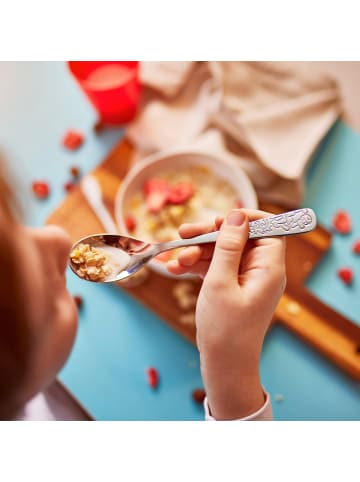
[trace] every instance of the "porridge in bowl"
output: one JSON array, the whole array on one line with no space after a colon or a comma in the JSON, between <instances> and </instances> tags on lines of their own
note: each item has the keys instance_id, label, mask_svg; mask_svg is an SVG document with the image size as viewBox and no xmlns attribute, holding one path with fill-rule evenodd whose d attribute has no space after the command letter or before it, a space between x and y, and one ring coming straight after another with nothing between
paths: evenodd
<instances>
[{"instance_id":1,"label":"porridge in bowl","mask_svg":"<svg viewBox=\"0 0 360 482\"><path fill-rule=\"evenodd\" d=\"M243 204L236 189L227 181L214 174L210 167L203 165L189 165L177 170L173 168L160 170L150 177L144 180L126 201L123 208L124 223L128 233L135 238L152 242L164 242L179 238L178 228L181 224L189 222L213 222L216 216L223 216L234 207L242 207ZM163 262L176 257L175 250L161 253L155 260Z\"/></svg>"}]
</instances>

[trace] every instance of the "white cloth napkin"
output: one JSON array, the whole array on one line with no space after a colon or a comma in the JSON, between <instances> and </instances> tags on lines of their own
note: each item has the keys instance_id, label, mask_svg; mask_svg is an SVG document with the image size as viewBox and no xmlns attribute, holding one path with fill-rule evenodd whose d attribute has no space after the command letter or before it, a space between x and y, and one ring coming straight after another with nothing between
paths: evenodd
<instances>
[{"instance_id":1,"label":"white cloth napkin","mask_svg":"<svg viewBox=\"0 0 360 482\"><path fill-rule=\"evenodd\" d=\"M143 102L137 117L127 130L127 135L138 148L141 157L153 152L169 148L198 148L237 163L248 174L254 185L260 201L271 202L289 207L301 204L304 191L304 176L307 165L319 143L342 112L342 104L339 88L333 79L319 72L306 70L295 63L285 62L142 62L140 75L144 88Z\"/></svg>"}]
</instances>

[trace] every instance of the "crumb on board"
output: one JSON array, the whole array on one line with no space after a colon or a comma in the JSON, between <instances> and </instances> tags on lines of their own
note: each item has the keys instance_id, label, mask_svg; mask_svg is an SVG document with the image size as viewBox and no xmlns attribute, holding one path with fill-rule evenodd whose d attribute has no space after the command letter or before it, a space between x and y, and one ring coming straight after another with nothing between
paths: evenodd
<instances>
[{"instance_id":1,"label":"crumb on board","mask_svg":"<svg viewBox=\"0 0 360 482\"><path fill-rule=\"evenodd\" d=\"M180 281L175 284L173 288L172 293L176 300L178 306L183 310L188 310L195 307L197 300L197 296L193 292L193 286L191 283L184 281Z\"/></svg>"},{"instance_id":2,"label":"crumb on board","mask_svg":"<svg viewBox=\"0 0 360 482\"><path fill-rule=\"evenodd\" d=\"M179 321L183 324L187 324L194 325L195 323L195 312L193 311L189 311L191 312L184 313L179 316Z\"/></svg>"},{"instance_id":3,"label":"crumb on board","mask_svg":"<svg viewBox=\"0 0 360 482\"><path fill-rule=\"evenodd\" d=\"M286 311L291 315L296 316L300 313L301 309L299 304L295 302L288 302L286 306Z\"/></svg>"},{"instance_id":4,"label":"crumb on board","mask_svg":"<svg viewBox=\"0 0 360 482\"><path fill-rule=\"evenodd\" d=\"M311 261L307 261L303 263L303 270L307 273L311 271L313 267L313 263Z\"/></svg>"}]
</instances>

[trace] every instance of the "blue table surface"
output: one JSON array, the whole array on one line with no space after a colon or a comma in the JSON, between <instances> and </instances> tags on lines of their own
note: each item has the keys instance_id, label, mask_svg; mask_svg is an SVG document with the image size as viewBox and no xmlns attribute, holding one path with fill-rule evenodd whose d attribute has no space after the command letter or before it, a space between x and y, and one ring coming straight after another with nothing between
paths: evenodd
<instances>
[{"instance_id":1,"label":"blue table surface","mask_svg":"<svg viewBox=\"0 0 360 482\"><path fill-rule=\"evenodd\" d=\"M203 409L191 400L191 390L202 386L197 350L156 316L119 289L82 282L69 272L68 277L69 291L84 296L84 307L80 315L78 335L71 355L59 377L97 420L203 420ZM25 222L39 227L64 197L63 185L69 178L69 166L78 165L84 174L94 168L123 135L120 129L108 129L97 137L92 129L97 116L76 85L62 62L39 62L13 63L1 62L0 67L0 144L16 177L18 193L25 207ZM303 204L313 208L324 226L330 227L333 213L340 208L348 210L353 217L354 231L348 236L334 236L332 247L310 278L308 286L319 298L360 325L360 260L351 253L352 240L360 237L360 210L358 190L360 175L360 135L338 121L316 152L308 170L305 200ZM331 363L284 328L275 325L266 339L261 364L262 379L273 398L273 409L276 420L360 420L360 383L352 380ZM84 145L76 152L65 151L60 144L61 137L69 127L79 128L87 136ZM29 188L31 181L37 178L49 179L53 194L45 201L34 200ZM351 265L355 273L355 281L352 287L344 286L336 277L336 269L342 265ZM146 383L145 368L152 365L159 369L162 380L157 391L151 390ZM274 399L275 394L281 394L284 398L278 404Z\"/></svg>"}]
</instances>

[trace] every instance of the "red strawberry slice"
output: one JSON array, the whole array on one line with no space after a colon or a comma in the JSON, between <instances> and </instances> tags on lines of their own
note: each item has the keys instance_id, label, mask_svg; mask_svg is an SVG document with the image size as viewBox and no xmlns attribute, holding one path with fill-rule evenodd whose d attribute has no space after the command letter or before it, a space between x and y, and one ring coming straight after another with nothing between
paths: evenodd
<instances>
[{"instance_id":1,"label":"red strawberry slice","mask_svg":"<svg viewBox=\"0 0 360 482\"><path fill-rule=\"evenodd\" d=\"M156 389L159 383L159 374L157 369L153 367L149 367L146 372L147 372L147 380L150 387Z\"/></svg>"},{"instance_id":2,"label":"red strawberry slice","mask_svg":"<svg viewBox=\"0 0 360 482\"><path fill-rule=\"evenodd\" d=\"M152 213L157 213L166 205L168 198L168 194L163 192L152 192L147 196L146 201L148 211Z\"/></svg>"},{"instance_id":3,"label":"red strawberry slice","mask_svg":"<svg viewBox=\"0 0 360 482\"><path fill-rule=\"evenodd\" d=\"M143 188L145 196L147 196L151 193L156 192L169 192L169 186L168 182L164 179L158 178L150 178L144 183L144 187Z\"/></svg>"},{"instance_id":4,"label":"red strawberry slice","mask_svg":"<svg viewBox=\"0 0 360 482\"><path fill-rule=\"evenodd\" d=\"M194 193L194 189L192 184L189 182L180 182L171 188L168 199L169 202L173 204L182 204L186 202L192 197Z\"/></svg>"},{"instance_id":5,"label":"red strawberry slice","mask_svg":"<svg viewBox=\"0 0 360 482\"><path fill-rule=\"evenodd\" d=\"M151 178L146 181L143 188L146 200L147 207L149 212L156 213L160 211L164 207L168 201L169 191L170 193L170 188L166 180L157 178Z\"/></svg>"},{"instance_id":6,"label":"red strawberry slice","mask_svg":"<svg viewBox=\"0 0 360 482\"><path fill-rule=\"evenodd\" d=\"M348 234L351 232L352 228L352 224L351 219L349 215L346 211L342 210L338 210L335 214L333 218L333 222L332 223L334 228L338 233L343 234Z\"/></svg>"},{"instance_id":7,"label":"red strawberry slice","mask_svg":"<svg viewBox=\"0 0 360 482\"><path fill-rule=\"evenodd\" d=\"M352 250L354 254L360 254L360 240L358 240L353 243Z\"/></svg>"},{"instance_id":8,"label":"red strawberry slice","mask_svg":"<svg viewBox=\"0 0 360 482\"><path fill-rule=\"evenodd\" d=\"M343 267L343 268L338 269L337 273L339 277L344 283L348 285L352 283L353 279L353 271L352 269L347 267Z\"/></svg>"},{"instance_id":9,"label":"red strawberry slice","mask_svg":"<svg viewBox=\"0 0 360 482\"><path fill-rule=\"evenodd\" d=\"M64 184L64 189L68 194L75 186L75 184L73 182L69 181Z\"/></svg>"},{"instance_id":10,"label":"red strawberry slice","mask_svg":"<svg viewBox=\"0 0 360 482\"><path fill-rule=\"evenodd\" d=\"M48 197L50 193L50 187L47 181L42 181L38 180L40 181L34 181L32 184L32 190L35 196L40 199L44 199Z\"/></svg>"}]
</instances>

